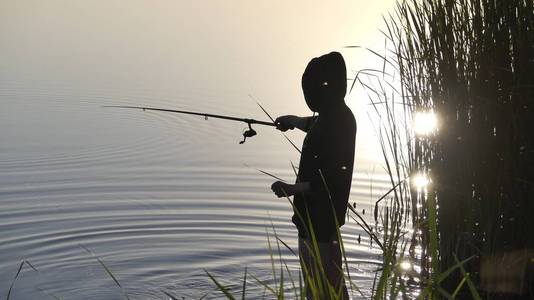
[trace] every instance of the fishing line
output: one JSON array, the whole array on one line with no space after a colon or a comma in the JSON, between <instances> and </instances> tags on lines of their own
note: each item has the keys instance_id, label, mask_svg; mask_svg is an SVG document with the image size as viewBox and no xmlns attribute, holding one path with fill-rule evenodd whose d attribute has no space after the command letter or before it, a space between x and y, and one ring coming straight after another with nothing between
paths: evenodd
<instances>
[{"instance_id":1,"label":"fishing line","mask_svg":"<svg viewBox=\"0 0 534 300\"><path fill-rule=\"evenodd\" d=\"M116 108L139 109L145 111L147 110L152 111L168 112L173 113L194 115L203 116L207 121L209 117L214 118L227 120L247 123L248 127L242 134L244 139L238 143L240 144L245 143L246 139L257 135L257 132L252 128L252 124L255 124L275 127L276 126L274 122L269 122L246 118L242 118L230 116L221 115L199 112L186 111L182 110L178 110L159 108L139 106L120 106L110 105L108 106L101 106L108 108Z\"/></svg>"}]
</instances>

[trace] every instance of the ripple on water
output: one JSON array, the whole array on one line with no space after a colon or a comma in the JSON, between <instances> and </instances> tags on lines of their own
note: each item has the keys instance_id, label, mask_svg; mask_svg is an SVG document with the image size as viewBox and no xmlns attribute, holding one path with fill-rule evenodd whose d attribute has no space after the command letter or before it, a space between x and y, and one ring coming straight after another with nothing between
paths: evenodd
<instances>
[{"instance_id":1,"label":"ripple on water","mask_svg":"<svg viewBox=\"0 0 534 300\"><path fill-rule=\"evenodd\" d=\"M172 93L155 96L155 91L139 91L126 96L115 90L85 91L65 87L26 89L0 86L0 103L7 108L0 112L0 125L8 130L2 133L0 149L0 291L6 291L22 259L28 259L40 272L25 268L15 286L13 298L38 298L48 293L69 299L123 299L122 294L95 259L79 246L87 247L106 263L133 299L163 299L163 289L177 296L197 298L209 291L208 300L219 297L203 270L208 270L224 283L240 287L245 265L257 278L273 283L266 231L273 223L279 237L296 251L296 230L290 221L291 207L287 200L274 198L268 188L274 179L242 165L246 162L288 179L294 178L288 159L295 158L294 150L289 147L269 150L268 133L243 146L237 146L241 127L213 120L205 122L196 117L179 117L168 114L101 109L101 104L119 104L163 106L214 112L221 109L213 94L192 94L179 97ZM372 284L375 266L380 262L375 249L368 248L369 240L354 222L349 221L343 228L353 275L365 284ZM373 211L369 196L370 182L365 175L355 174L351 199L362 208ZM281 244L281 253L296 279L298 275L298 259ZM222 113L238 112L243 103L229 99ZM263 295L263 288L250 280L248 295ZM387 189L387 180L382 179L372 182L374 190ZM362 234L362 243L358 244L354 238ZM198 101L201 95L212 101ZM169 99L159 103L152 98Z\"/></svg>"}]
</instances>

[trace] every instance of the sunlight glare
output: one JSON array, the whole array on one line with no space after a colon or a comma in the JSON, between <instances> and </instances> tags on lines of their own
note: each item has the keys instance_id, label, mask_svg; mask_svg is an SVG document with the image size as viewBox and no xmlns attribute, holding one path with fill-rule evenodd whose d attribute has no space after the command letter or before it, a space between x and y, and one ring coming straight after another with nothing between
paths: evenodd
<instances>
[{"instance_id":1,"label":"sunlight glare","mask_svg":"<svg viewBox=\"0 0 534 300\"><path fill-rule=\"evenodd\" d=\"M431 111L427 111L429 112L417 112L415 115L413 123L413 128L416 134L421 135L427 135L433 132L437 129L437 118L435 113Z\"/></svg>"},{"instance_id":2,"label":"sunlight glare","mask_svg":"<svg viewBox=\"0 0 534 300\"><path fill-rule=\"evenodd\" d=\"M401 269L405 270L406 271L411 269L412 267L412 266L411 262L410 262L406 260L404 262L403 260L400 264Z\"/></svg>"},{"instance_id":3,"label":"sunlight glare","mask_svg":"<svg viewBox=\"0 0 534 300\"><path fill-rule=\"evenodd\" d=\"M430 181L426 175L422 174L415 174L411 179L412 184L418 189L422 189L426 188Z\"/></svg>"}]
</instances>

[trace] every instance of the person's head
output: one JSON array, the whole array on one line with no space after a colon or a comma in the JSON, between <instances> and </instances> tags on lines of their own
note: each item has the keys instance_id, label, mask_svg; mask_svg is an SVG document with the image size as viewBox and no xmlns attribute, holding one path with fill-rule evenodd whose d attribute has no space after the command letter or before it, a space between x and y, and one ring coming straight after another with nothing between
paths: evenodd
<instances>
[{"instance_id":1,"label":"person's head","mask_svg":"<svg viewBox=\"0 0 534 300\"><path fill-rule=\"evenodd\" d=\"M309 62L302 77L302 86L305 99L307 104L312 111L317 112L325 112L330 108L338 105L344 102L347 87L346 74L346 66L343 58L339 52L332 52L315 58Z\"/></svg>"}]
</instances>

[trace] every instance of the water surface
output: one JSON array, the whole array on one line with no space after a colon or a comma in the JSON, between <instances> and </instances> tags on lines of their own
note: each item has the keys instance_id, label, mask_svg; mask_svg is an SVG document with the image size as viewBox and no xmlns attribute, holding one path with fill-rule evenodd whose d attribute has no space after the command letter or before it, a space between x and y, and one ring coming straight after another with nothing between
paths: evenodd
<instances>
[{"instance_id":1,"label":"water surface","mask_svg":"<svg viewBox=\"0 0 534 300\"><path fill-rule=\"evenodd\" d=\"M208 270L224 283L240 286L245 266L261 280L272 281L266 230L272 233L271 222L280 238L296 251L296 230L290 221L291 207L287 200L274 197L269 188L273 179L253 169L259 168L291 181L293 177L290 162L298 163L298 153L273 128L256 126L259 135L239 146L243 124L198 117L105 108L100 105L143 105L200 111L267 119L246 94L218 91L180 90L175 91L133 90L126 91L113 87L97 89L52 85L37 86L4 81L0 86L0 242L0 291L4 297L22 260L29 260L38 272L25 265L13 288L12 299L35 299L53 295L67 299L123 299L121 292L94 257L80 246L87 247L107 264L132 299L165 299L164 291L189 299L199 298L209 292L208 299L219 296L203 270ZM369 247L368 237L350 220L343 229L353 279L368 293L380 258L378 251ZM371 174L365 157L357 157L350 203L356 202L359 210L371 211L371 184L375 195L388 186L386 182ZM282 254L296 279L298 275L298 259L282 246ZM248 287L251 299L262 295L265 290L251 280ZM288 133L298 146L302 143L303 133ZM358 235L363 239L361 245L355 241Z\"/></svg>"}]
</instances>

